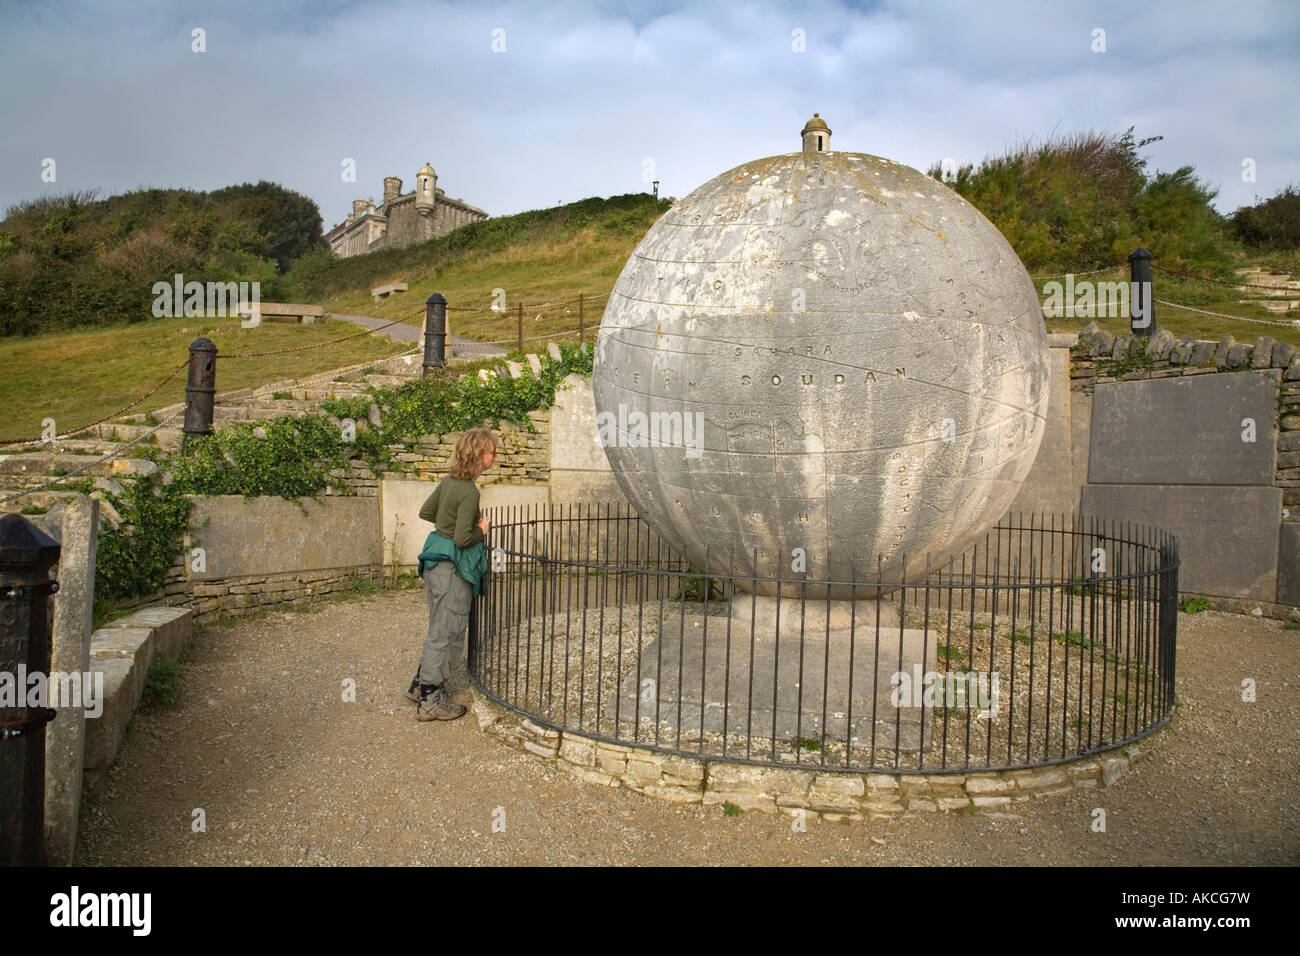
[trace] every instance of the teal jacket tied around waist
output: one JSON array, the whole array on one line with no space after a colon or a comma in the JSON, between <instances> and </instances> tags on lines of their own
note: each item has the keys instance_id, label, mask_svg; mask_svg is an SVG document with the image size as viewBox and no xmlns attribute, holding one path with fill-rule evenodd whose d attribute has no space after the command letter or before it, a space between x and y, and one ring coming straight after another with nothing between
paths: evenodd
<instances>
[{"instance_id":1,"label":"teal jacket tied around waist","mask_svg":"<svg viewBox=\"0 0 1300 956\"><path fill-rule=\"evenodd\" d=\"M487 568L487 556L485 547L482 541L465 548L458 548L453 541L434 530L428 535L423 549L419 556L418 571L421 578L428 568L443 560L451 561L462 578L471 584L475 595L482 594L482 577Z\"/></svg>"}]
</instances>

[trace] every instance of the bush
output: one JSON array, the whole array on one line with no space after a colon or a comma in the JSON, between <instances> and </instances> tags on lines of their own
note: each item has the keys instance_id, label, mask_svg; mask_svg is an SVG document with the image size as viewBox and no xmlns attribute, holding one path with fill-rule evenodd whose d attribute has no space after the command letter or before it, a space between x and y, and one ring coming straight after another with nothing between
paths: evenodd
<instances>
[{"instance_id":1,"label":"bush","mask_svg":"<svg viewBox=\"0 0 1300 956\"><path fill-rule=\"evenodd\" d=\"M1231 261L1220 246L1225 223L1210 203L1217 193L1194 178L1192 167L1148 177L1140 148L1162 137L1135 141L1132 127L1123 134L1089 132L1037 142L1028 141L999 156L961 167L950 185L992 221L1006 237L1028 269L1053 273L1103 268L1123 263L1128 253L1142 244L1168 265L1223 274L1230 272ZM938 179L942 169L935 164L928 173Z\"/></svg>"},{"instance_id":2,"label":"bush","mask_svg":"<svg viewBox=\"0 0 1300 956\"><path fill-rule=\"evenodd\" d=\"M1238 209L1231 217L1232 229L1237 238L1248 244L1278 249L1300 249L1300 193L1293 185L1289 184L1272 197L1255 205Z\"/></svg>"}]
</instances>

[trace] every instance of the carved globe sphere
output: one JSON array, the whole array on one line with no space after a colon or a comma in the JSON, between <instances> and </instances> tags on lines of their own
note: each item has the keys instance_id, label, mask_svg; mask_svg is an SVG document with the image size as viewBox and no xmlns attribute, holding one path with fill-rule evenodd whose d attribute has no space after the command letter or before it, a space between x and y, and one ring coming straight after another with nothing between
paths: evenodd
<instances>
[{"instance_id":1,"label":"carved globe sphere","mask_svg":"<svg viewBox=\"0 0 1300 956\"><path fill-rule=\"evenodd\" d=\"M785 594L799 594L798 580L857 580L913 581L967 547L1005 513L1031 466L1043 435L1048 397L1048 361L1044 324L1033 282L1007 241L981 213L947 186L905 165L866 154L806 151L748 162L710 180L671 207L641 240L622 271L604 313L596 343L593 385L600 436L617 481L635 511L698 568L766 576L782 568ZM773 594L775 583L761 583L754 590Z\"/></svg>"}]
</instances>

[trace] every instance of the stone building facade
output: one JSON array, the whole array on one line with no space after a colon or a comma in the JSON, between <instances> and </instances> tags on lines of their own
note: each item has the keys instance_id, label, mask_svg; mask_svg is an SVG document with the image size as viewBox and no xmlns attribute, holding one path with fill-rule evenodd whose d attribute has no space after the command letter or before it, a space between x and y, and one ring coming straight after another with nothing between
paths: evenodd
<instances>
[{"instance_id":1,"label":"stone building facade","mask_svg":"<svg viewBox=\"0 0 1300 956\"><path fill-rule=\"evenodd\" d=\"M448 197L437 184L437 173L428 162L417 173L415 191L402 194L402 179L392 176L384 178L383 202L377 207L372 199L354 199L352 212L343 223L337 224L324 236L336 256L342 258L387 248L399 248L444 234L459 226L487 218L488 213L461 200Z\"/></svg>"}]
</instances>

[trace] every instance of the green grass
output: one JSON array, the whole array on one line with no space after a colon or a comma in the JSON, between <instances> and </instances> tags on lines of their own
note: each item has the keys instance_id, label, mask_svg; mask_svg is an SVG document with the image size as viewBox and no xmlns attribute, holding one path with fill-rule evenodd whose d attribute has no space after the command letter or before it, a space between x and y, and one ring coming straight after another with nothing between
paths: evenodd
<instances>
[{"instance_id":1,"label":"green grass","mask_svg":"<svg viewBox=\"0 0 1300 956\"><path fill-rule=\"evenodd\" d=\"M1034 639L1025 631L1022 629L1016 629L1012 636L1015 642L1025 645L1029 645L1034 643Z\"/></svg>"},{"instance_id":2,"label":"green grass","mask_svg":"<svg viewBox=\"0 0 1300 956\"><path fill-rule=\"evenodd\" d=\"M1300 622L1294 621L1290 621L1285 624L1284 627L1285 630L1300 630Z\"/></svg>"},{"instance_id":3,"label":"green grass","mask_svg":"<svg viewBox=\"0 0 1300 956\"><path fill-rule=\"evenodd\" d=\"M110 601L96 600L93 607L92 616L92 630L98 629L113 621L129 615L133 610L116 606Z\"/></svg>"},{"instance_id":4,"label":"green grass","mask_svg":"<svg viewBox=\"0 0 1300 956\"><path fill-rule=\"evenodd\" d=\"M313 276L295 277L309 301L322 301L329 312L399 319L419 327L424 316L406 317L436 291L448 299L448 331L453 334L479 340L505 340L517 335L517 304L524 303L524 336L550 335L578 328L578 293L585 293L584 322L588 337L594 337L608 295L632 251L648 229L670 206L643 193L602 199L590 199L555 208L496 218L462 227L442 237L401 250L389 250L346 259ZM394 280L407 281L409 292L374 303L368 291L373 285ZM505 291L505 312L492 311L496 289ZM524 342L527 350L544 347L544 341Z\"/></svg>"},{"instance_id":5,"label":"green grass","mask_svg":"<svg viewBox=\"0 0 1300 956\"><path fill-rule=\"evenodd\" d=\"M814 752L820 752L822 749L822 740L815 738L799 738L799 749Z\"/></svg>"},{"instance_id":6,"label":"green grass","mask_svg":"<svg viewBox=\"0 0 1300 956\"><path fill-rule=\"evenodd\" d=\"M730 817L736 817L741 815L743 811L739 806L729 802L723 802L723 811L725 816Z\"/></svg>"},{"instance_id":7,"label":"green grass","mask_svg":"<svg viewBox=\"0 0 1300 956\"><path fill-rule=\"evenodd\" d=\"M1063 633L1054 634L1053 639L1056 643L1069 646L1081 647L1086 649L1094 646L1092 642L1083 637L1082 633L1077 630L1069 630Z\"/></svg>"},{"instance_id":8,"label":"green grass","mask_svg":"<svg viewBox=\"0 0 1300 956\"><path fill-rule=\"evenodd\" d=\"M179 682L184 674L184 667L165 653L157 652L154 656L148 672L140 706L142 710L170 707L175 701L179 688Z\"/></svg>"},{"instance_id":9,"label":"green grass","mask_svg":"<svg viewBox=\"0 0 1300 956\"><path fill-rule=\"evenodd\" d=\"M1211 603L1208 599L1199 597L1195 597L1185 599L1179 603L1179 610L1185 613L1194 614L1203 612L1211 608Z\"/></svg>"},{"instance_id":10,"label":"green grass","mask_svg":"<svg viewBox=\"0 0 1300 956\"><path fill-rule=\"evenodd\" d=\"M938 658L950 664L963 662L964 656L961 650L949 644L937 643L936 647Z\"/></svg>"},{"instance_id":11,"label":"green grass","mask_svg":"<svg viewBox=\"0 0 1300 956\"><path fill-rule=\"evenodd\" d=\"M0 439L38 437L45 417L53 418L60 434L82 426L139 399L188 358L188 345L204 334L218 346L217 387L219 392L256 386L354 364L403 352L407 346L371 335L297 352L246 359L221 358L239 353L269 351L322 343L361 331L355 324L338 321L300 325L264 322L256 328L242 329L238 318L198 319L162 318L129 325L0 338L0 366L6 370L0 378ZM186 374L183 369L162 388L130 411L138 413L185 401Z\"/></svg>"},{"instance_id":12,"label":"green grass","mask_svg":"<svg viewBox=\"0 0 1300 956\"><path fill-rule=\"evenodd\" d=\"M1155 308L1155 326L1169 330L1177 339L1185 334L1195 339L1215 340L1230 333L1238 343L1252 344L1259 336L1268 336L1280 341L1300 345L1300 329L1285 325L1269 325L1244 320L1251 319L1285 323L1292 319L1300 319L1300 311L1273 313L1257 304L1238 301L1255 297L1227 285L1187 279L1157 270L1152 274L1155 298L1202 310L1237 317L1231 320L1156 303ZM1126 317L1085 316L1073 317L1068 315L1044 320L1049 332L1077 332L1093 321L1100 327L1114 334L1131 334L1130 320ZM1105 282L1128 281L1129 269L1126 263L1100 275L1091 275L1075 281ZM1116 375L1149 367L1149 362L1142 356L1127 356L1120 360ZM1046 280L1035 280L1041 304L1048 302L1043 290ZM1241 260L1240 267L1264 262L1266 258ZM1293 277L1300 275L1300 264L1295 264ZM1300 299L1300 289L1289 298Z\"/></svg>"}]
</instances>

